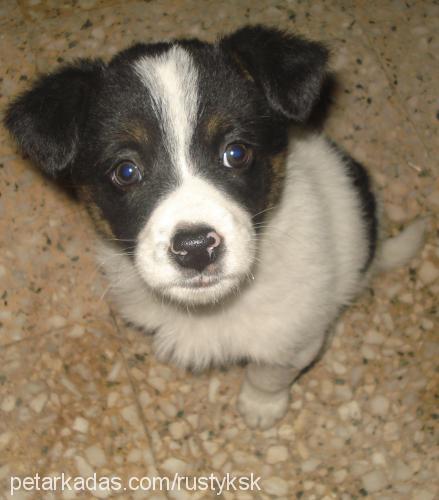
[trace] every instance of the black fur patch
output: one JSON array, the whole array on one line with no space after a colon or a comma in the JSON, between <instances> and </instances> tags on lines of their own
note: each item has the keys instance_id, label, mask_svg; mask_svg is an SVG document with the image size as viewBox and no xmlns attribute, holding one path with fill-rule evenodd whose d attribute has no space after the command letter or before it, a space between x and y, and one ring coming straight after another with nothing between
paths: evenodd
<instances>
[{"instance_id":1,"label":"black fur patch","mask_svg":"<svg viewBox=\"0 0 439 500\"><path fill-rule=\"evenodd\" d=\"M104 70L103 62L83 59L72 65L60 69L55 73L41 77L33 86L31 90L23 94L9 106L4 121L6 127L17 141L23 151L49 176L56 177L73 162L80 146L80 128L88 115L91 103L99 92Z\"/></svg>"},{"instance_id":2,"label":"black fur patch","mask_svg":"<svg viewBox=\"0 0 439 500\"><path fill-rule=\"evenodd\" d=\"M303 123L309 116L320 94L327 72L328 51L322 44L314 42L273 29L268 29L262 26L248 26L224 38L221 42L221 46L232 55L232 62L238 61L238 69L244 69L262 89L270 103L272 108L290 119Z\"/></svg>"},{"instance_id":3,"label":"black fur patch","mask_svg":"<svg viewBox=\"0 0 439 500\"><path fill-rule=\"evenodd\" d=\"M156 57L162 55L176 43L190 53L198 73L199 111L191 145L192 163L199 174L240 203L254 216L255 224L262 216L256 216L279 197L283 176L280 161L287 147L287 133L290 120L304 121L318 98L326 67L327 51L322 45L271 29L256 26L244 28L212 45L195 40L182 40L168 43L138 44L119 53L107 65L100 61L81 60L37 81L31 90L19 97L8 109L4 123L20 144L23 151L48 175L78 188L103 233L108 237L114 236L125 249L130 248L155 207L166 194L175 189L178 183L152 99L133 65L142 57ZM222 156L225 147L232 142L243 142L254 150L254 160L251 166L240 171L223 167ZM110 182L109 173L120 161L134 161L142 173L142 183L128 190L120 190Z\"/></svg>"},{"instance_id":4,"label":"black fur patch","mask_svg":"<svg viewBox=\"0 0 439 500\"><path fill-rule=\"evenodd\" d=\"M288 121L273 111L265 97L254 82L244 77L231 66L229 54L223 50L212 50L211 45L188 46L195 63L199 76L199 89L200 109L193 137L191 150L194 163L200 175L210 180L215 186L225 191L244 206L254 215L267 208L274 173L271 162L271 158L287 148ZM254 150L254 160L249 168L237 171L223 167L222 158L225 147L232 143L245 143ZM212 127L212 117L216 126Z\"/></svg>"},{"instance_id":5,"label":"black fur patch","mask_svg":"<svg viewBox=\"0 0 439 500\"><path fill-rule=\"evenodd\" d=\"M372 262L376 252L378 233L378 217L376 200L372 190L370 178L365 168L333 142L331 142L332 146L337 150L342 158L344 164L348 175L351 180L353 185L356 190L361 201L362 215L366 225L368 234L368 257L362 269L363 273L367 270Z\"/></svg>"}]
</instances>

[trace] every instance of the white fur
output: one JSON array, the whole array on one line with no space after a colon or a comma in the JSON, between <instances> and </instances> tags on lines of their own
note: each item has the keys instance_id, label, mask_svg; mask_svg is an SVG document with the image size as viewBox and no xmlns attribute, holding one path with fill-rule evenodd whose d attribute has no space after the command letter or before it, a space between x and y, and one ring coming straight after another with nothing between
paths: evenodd
<instances>
[{"instance_id":1,"label":"white fur","mask_svg":"<svg viewBox=\"0 0 439 500\"><path fill-rule=\"evenodd\" d=\"M244 417L249 427L265 429L270 427L280 418L284 415L287 410L290 398L290 383L299 375L300 371L294 368L268 365L266 366L252 363L248 365L245 378L242 385L238 399L238 408L240 412Z\"/></svg>"},{"instance_id":2,"label":"white fur","mask_svg":"<svg viewBox=\"0 0 439 500\"><path fill-rule=\"evenodd\" d=\"M139 235L135 258L135 263L138 273L150 287L160 294L185 303L214 303L239 285L250 270L254 255L254 233L249 214L217 189L196 176L190 153L190 145L198 109L197 72L191 57L183 48L174 45L169 51L157 57L145 57L136 63L136 70L149 92L165 136L164 147L168 148L172 163L180 179L179 185L158 206ZM191 286L196 279L186 279L169 254L172 238L180 226L198 224L210 227L224 239L225 250L221 265L221 277L203 275L202 281L211 285L198 288Z\"/></svg>"},{"instance_id":3,"label":"white fur","mask_svg":"<svg viewBox=\"0 0 439 500\"><path fill-rule=\"evenodd\" d=\"M155 57L143 57L135 65L136 70L149 92L154 104L154 108L166 138L163 144L168 150L175 168L182 178L189 176L192 170L189 149L198 108L198 98L197 87L198 75L191 57L183 48L176 45L162 55Z\"/></svg>"},{"instance_id":4,"label":"white fur","mask_svg":"<svg viewBox=\"0 0 439 500\"><path fill-rule=\"evenodd\" d=\"M139 274L152 289L163 295L187 304L207 303L216 302L233 289L245 278L251 267L255 253L253 228L250 215L230 198L199 177L190 176L154 210L146 225L139 235L135 255L135 264ZM222 236L225 248L221 264L220 279L208 287L198 288L188 287L194 279L185 279L170 255L169 250L172 238L178 226L191 225L209 226ZM205 275L204 280L210 279Z\"/></svg>"},{"instance_id":5,"label":"white fur","mask_svg":"<svg viewBox=\"0 0 439 500\"><path fill-rule=\"evenodd\" d=\"M160 204L140 236L135 266L113 247L106 245L101 249L101 260L112 285L114 298L127 319L147 330L155 330L154 345L158 356L184 367L203 368L212 363L224 364L244 357L251 360L238 399L238 408L250 427L269 428L287 412L290 397L289 386L300 372L314 360L342 306L348 304L365 285L370 274L360 272L367 258L368 242L359 198L338 155L321 136L293 136L290 143L284 192L279 207L267 213L266 227L258 242L258 258L253 267L254 280L241 284L238 292L232 293L218 304L196 308L186 308L164 299L165 289L159 295L151 290L151 284L167 275L171 281L174 271L168 265L164 252L170 229L176 220L189 219L212 222L218 230L229 236L229 254L226 275L233 275L237 269L249 269L254 257L249 218L242 209L205 181L192 177L177 191ZM424 223L418 222L382 245L373 267L382 269L405 263L419 247L423 237ZM196 291L202 296L194 297L182 288L177 296L183 303L202 302L203 293L209 302L217 298L215 288ZM220 295L232 290L225 281L219 288ZM232 262L241 264L236 269Z\"/></svg>"},{"instance_id":6,"label":"white fur","mask_svg":"<svg viewBox=\"0 0 439 500\"><path fill-rule=\"evenodd\" d=\"M160 358L167 358L180 365L202 368L211 363L223 363L246 357L262 363L288 364L302 370L313 359L320 348L327 329L336 316L341 306L348 303L358 292L363 282L360 271L366 259L367 246L365 229L360 213L359 199L346 175L345 168L338 156L321 136L311 136L291 140L285 188L280 206L271 212L259 244L258 261L253 268L254 280L242 285L238 294L232 294L218 305L197 310L177 306L152 293L146 282L155 279L146 268L147 261L155 257L139 257L143 270L139 273L128 259L109 247L104 252L103 265L113 285L115 299L127 319L148 330L157 330L153 342ZM193 204L189 195L177 191L153 214L139 241L154 240L147 233L161 232L154 227L157 219L171 223L179 208L191 215L209 213L209 204L222 196L214 187L204 185L209 203L203 207L203 197ZM218 212L209 215L213 218L218 217L218 225L228 207L233 212L233 201L223 199L218 204ZM147 254L156 250L145 247L141 248Z\"/></svg>"},{"instance_id":7,"label":"white fur","mask_svg":"<svg viewBox=\"0 0 439 500\"><path fill-rule=\"evenodd\" d=\"M377 260L376 266L378 270L386 271L403 265L413 258L419 251L422 246L427 222L423 219L419 219L406 227L396 236L388 239L384 241L380 250Z\"/></svg>"}]
</instances>

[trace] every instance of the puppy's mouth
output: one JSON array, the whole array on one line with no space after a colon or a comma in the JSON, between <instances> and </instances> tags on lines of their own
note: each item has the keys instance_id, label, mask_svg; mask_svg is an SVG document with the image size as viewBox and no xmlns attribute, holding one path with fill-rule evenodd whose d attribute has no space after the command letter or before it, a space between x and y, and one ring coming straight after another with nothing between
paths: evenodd
<instances>
[{"instance_id":1,"label":"puppy's mouth","mask_svg":"<svg viewBox=\"0 0 439 500\"><path fill-rule=\"evenodd\" d=\"M192 289L203 289L211 287L216 285L220 283L225 277L215 276L200 275L191 279L179 281L174 285L183 288Z\"/></svg>"},{"instance_id":2,"label":"puppy's mouth","mask_svg":"<svg viewBox=\"0 0 439 500\"><path fill-rule=\"evenodd\" d=\"M181 278L172 282L165 286L158 289L160 293L177 302L188 305L204 305L217 303L239 286L242 280L238 276L229 274L225 275L207 275L201 274L194 277L188 278Z\"/></svg>"},{"instance_id":3,"label":"puppy's mouth","mask_svg":"<svg viewBox=\"0 0 439 500\"><path fill-rule=\"evenodd\" d=\"M219 274L205 274L203 273L190 278L177 279L166 288L195 291L199 290L200 292L223 286L227 287L231 283L238 283L243 278L235 274L229 274L225 275Z\"/></svg>"}]
</instances>

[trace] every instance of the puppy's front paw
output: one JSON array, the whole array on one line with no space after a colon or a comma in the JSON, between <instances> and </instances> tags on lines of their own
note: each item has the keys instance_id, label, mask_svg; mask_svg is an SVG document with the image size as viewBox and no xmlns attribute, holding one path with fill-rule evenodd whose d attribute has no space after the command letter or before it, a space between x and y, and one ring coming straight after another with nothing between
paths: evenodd
<instances>
[{"instance_id":1,"label":"puppy's front paw","mask_svg":"<svg viewBox=\"0 0 439 500\"><path fill-rule=\"evenodd\" d=\"M289 389L279 391L272 393L265 392L258 389L253 386L246 380L244 380L239 394L237 406L240 413L243 417L247 425L252 428L258 428L264 430L271 427L284 416L288 409L290 394Z\"/></svg>"}]
</instances>

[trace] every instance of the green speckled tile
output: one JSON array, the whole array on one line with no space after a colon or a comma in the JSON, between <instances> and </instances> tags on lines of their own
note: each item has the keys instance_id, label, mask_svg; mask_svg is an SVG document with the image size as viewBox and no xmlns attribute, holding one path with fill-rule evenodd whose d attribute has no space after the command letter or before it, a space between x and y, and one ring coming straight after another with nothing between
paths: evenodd
<instances>
[{"instance_id":1,"label":"green speckled tile","mask_svg":"<svg viewBox=\"0 0 439 500\"><path fill-rule=\"evenodd\" d=\"M289 29L318 38L333 38L341 33L356 32L355 24L347 12L335 9L333 1L318 6L308 1L305 9L292 10L288 2L280 2L274 6L271 1L265 0L256 7L253 1L247 0L238 3L229 1L220 3L210 1L203 2L203 9L199 8L199 2L192 0L177 3L170 0L160 0L149 3L137 2L88 11L81 11L72 16L63 16L53 19L43 20L35 24L32 31L33 45L38 53L38 68L43 71L52 68L54 61L64 61L83 56L108 58L118 50L136 41L145 41L174 38L181 36L191 37L198 36L214 40L218 34L227 32L239 27L244 23L260 23L265 22L283 29Z\"/></svg>"},{"instance_id":2,"label":"green speckled tile","mask_svg":"<svg viewBox=\"0 0 439 500\"><path fill-rule=\"evenodd\" d=\"M12 157L0 159L0 187L2 195L0 201L0 232L2 236L0 243L0 292L2 304L0 312L0 346L32 336L37 335L79 321L85 321L94 317L108 317L108 307L105 301L100 299L105 291L93 253L95 235L79 205L42 178L40 174L26 162L17 158Z\"/></svg>"},{"instance_id":3,"label":"green speckled tile","mask_svg":"<svg viewBox=\"0 0 439 500\"><path fill-rule=\"evenodd\" d=\"M57 18L65 16L75 16L83 12L85 12L102 7L107 7L115 5L119 3L127 3L120 0L18 0L22 11L28 21L40 21L49 18Z\"/></svg>"},{"instance_id":4,"label":"green speckled tile","mask_svg":"<svg viewBox=\"0 0 439 500\"><path fill-rule=\"evenodd\" d=\"M396 27L391 20L375 24L368 34L372 45L376 50L395 92L406 112L409 119L415 127L430 154L431 160L435 161L439 144L439 135L437 131L439 123L439 106L437 98L437 83L439 79L439 59L438 20L439 10L435 18L419 16L408 17L405 21L403 27Z\"/></svg>"},{"instance_id":5,"label":"green speckled tile","mask_svg":"<svg viewBox=\"0 0 439 500\"><path fill-rule=\"evenodd\" d=\"M0 27L2 31L13 29L22 28L24 25L24 18L18 4L17 0L3 0L0 4ZM2 52L2 57L7 54Z\"/></svg>"},{"instance_id":6,"label":"green speckled tile","mask_svg":"<svg viewBox=\"0 0 439 500\"><path fill-rule=\"evenodd\" d=\"M77 328L18 343L0 351L0 468L3 476L0 480L2 494L9 488L9 476L59 475L87 477L95 473L99 476L117 476L124 480L131 476L141 477L155 472L154 461L149 445L149 440L144 428L120 352L120 345L114 334L114 328L111 322L94 322L81 331ZM53 498L63 498L63 493L58 490Z\"/></svg>"},{"instance_id":7,"label":"green speckled tile","mask_svg":"<svg viewBox=\"0 0 439 500\"><path fill-rule=\"evenodd\" d=\"M266 432L249 431L234 407L243 368L193 375L155 361L147 336L126 326L118 317L116 329L105 296L106 282L100 278L93 257L93 232L80 206L42 178L25 160L19 159L3 128L0 132L0 346L0 480L4 486L10 474L36 469L43 473L68 473L86 475L93 469L109 475L154 474L180 473L259 473L264 480L261 493L224 493L222 498L242 500L280 498L333 499L350 500L358 498L433 500L438 489L435 465L435 371L439 262L436 215L439 209L439 187L433 149L435 107L430 103L436 78L432 58L435 39L429 41L434 24L435 2L395 1L382 2L308 1L182 1L86 2L20 2L24 23L14 2L6 3L0 18L2 55L0 103L2 107L34 77L36 66L42 72L77 57L108 57L133 42L196 36L211 40L246 23L265 23L327 41L332 49L332 66L340 79L326 130L369 168L379 188L391 232L420 213L431 216L426 246L409 267L377 278L369 292L343 316L331 349L293 388L290 411L280 424ZM202 491L191 495L173 492L168 498L213 498ZM126 492L117 497L139 500L147 497ZM399 85L391 83L395 72Z\"/></svg>"},{"instance_id":8,"label":"green speckled tile","mask_svg":"<svg viewBox=\"0 0 439 500\"><path fill-rule=\"evenodd\" d=\"M29 32L25 28L21 29L10 28L6 29L0 28L0 50L1 56L0 79L0 157L7 155L14 154L16 149L9 138L1 123L4 113L4 108L11 99L28 86L30 81L35 77L36 69L36 64L31 45Z\"/></svg>"}]
</instances>

